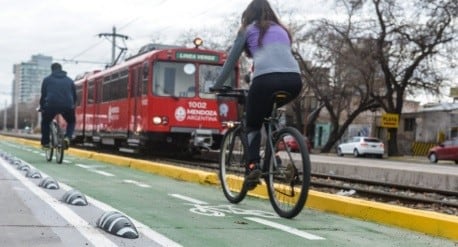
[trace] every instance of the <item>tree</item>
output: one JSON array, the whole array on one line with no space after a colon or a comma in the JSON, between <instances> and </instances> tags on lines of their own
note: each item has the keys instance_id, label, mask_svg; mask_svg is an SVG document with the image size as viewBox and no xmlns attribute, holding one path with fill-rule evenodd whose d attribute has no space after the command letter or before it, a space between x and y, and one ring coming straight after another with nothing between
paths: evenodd
<instances>
[{"instance_id":1,"label":"tree","mask_svg":"<svg viewBox=\"0 0 458 247\"><path fill-rule=\"evenodd\" d=\"M313 50L311 58L314 64L306 70L315 95L325 106L329 113L333 128L330 139L322 151L326 151L357 114L380 106L387 113L401 114L405 97L414 94L420 90L433 94L440 94L440 89L447 85L446 71L438 69L437 63L438 57L444 61L456 61L456 51L449 48L456 47L456 26L453 25L457 16L458 2L451 0L420 0L412 1L376 0L337 0L346 17L344 21L320 20L312 23L312 30L302 37L303 42L307 42L309 50ZM318 87L315 70L320 67L330 69L330 84ZM389 129L388 155L398 155L397 142L397 128ZM346 120L340 120L346 110ZM346 97L354 99L349 101ZM453 62L449 65L454 66Z\"/></svg>"},{"instance_id":2,"label":"tree","mask_svg":"<svg viewBox=\"0 0 458 247\"><path fill-rule=\"evenodd\" d=\"M451 50L447 53L447 48L456 46L457 36L456 38L457 29L455 24L458 13L458 2L454 0L428 0L406 1L382 0L356 1L343 1L352 4L353 8L361 11L367 9L373 17L374 22L369 22L367 35L373 37L376 41L375 57L381 68L384 78L385 93L379 95L374 93L372 97L376 99L387 113L401 114L405 96L409 94L415 94L419 90L434 94L440 94L440 89L447 85L447 78L443 77L446 71L438 69L437 64L439 58L452 56L456 59L456 50ZM389 131L388 155L398 155L397 138L397 129L392 127Z\"/></svg>"},{"instance_id":3,"label":"tree","mask_svg":"<svg viewBox=\"0 0 458 247\"><path fill-rule=\"evenodd\" d=\"M329 137L322 148L321 152L329 152L337 141L342 137L351 123L363 112L379 107L379 103L370 94L380 88L380 78L378 74L377 64L373 57L375 49L375 42L371 39L359 35L363 30L355 26L353 19L354 10L347 8L348 17L346 22L342 23L324 19L312 22L312 27L299 41L306 46L308 50L313 50L310 55L311 62L306 62L301 56L296 56L300 62L302 71L305 71L306 81L311 90L311 95L320 102L319 106L326 110L331 127ZM318 113L323 110L317 108ZM317 117L316 113L313 117Z\"/></svg>"}]
</instances>

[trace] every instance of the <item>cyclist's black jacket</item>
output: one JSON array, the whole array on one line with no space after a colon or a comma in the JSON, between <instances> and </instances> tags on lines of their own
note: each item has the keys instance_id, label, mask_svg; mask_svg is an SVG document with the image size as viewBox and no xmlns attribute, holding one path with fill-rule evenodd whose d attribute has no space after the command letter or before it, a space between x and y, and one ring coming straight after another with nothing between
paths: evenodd
<instances>
[{"instance_id":1,"label":"cyclist's black jacket","mask_svg":"<svg viewBox=\"0 0 458 247\"><path fill-rule=\"evenodd\" d=\"M45 109L48 107L57 107L63 109L71 109L75 107L76 97L76 91L75 86L73 80L68 77L65 71L59 70L61 71L53 71L49 76L44 79L42 84L41 91L40 105L41 109Z\"/></svg>"}]
</instances>

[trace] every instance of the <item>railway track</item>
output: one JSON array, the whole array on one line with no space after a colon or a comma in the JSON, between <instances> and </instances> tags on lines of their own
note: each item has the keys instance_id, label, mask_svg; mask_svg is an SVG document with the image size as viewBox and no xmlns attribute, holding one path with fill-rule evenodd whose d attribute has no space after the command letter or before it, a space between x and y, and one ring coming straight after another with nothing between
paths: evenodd
<instances>
[{"instance_id":1,"label":"railway track","mask_svg":"<svg viewBox=\"0 0 458 247\"><path fill-rule=\"evenodd\" d=\"M453 215L458 215L458 192L454 191L437 190L430 188L424 188L391 183L380 182L354 178L324 174L312 173L311 182L311 189L323 192L342 195L390 204L403 206L411 208L427 210ZM185 160L169 158L164 158L156 161L165 162L169 164L188 167L189 168L202 169L208 171L217 172L218 168L218 164L211 160L201 158L193 160Z\"/></svg>"},{"instance_id":2,"label":"railway track","mask_svg":"<svg viewBox=\"0 0 458 247\"><path fill-rule=\"evenodd\" d=\"M312 188L317 190L371 200L419 209L431 209L435 211L439 211L447 214L458 215L458 192L439 190L428 188L422 188L397 184L372 181L336 176L332 176L324 174L312 174Z\"/></svg>"}]
</instances>

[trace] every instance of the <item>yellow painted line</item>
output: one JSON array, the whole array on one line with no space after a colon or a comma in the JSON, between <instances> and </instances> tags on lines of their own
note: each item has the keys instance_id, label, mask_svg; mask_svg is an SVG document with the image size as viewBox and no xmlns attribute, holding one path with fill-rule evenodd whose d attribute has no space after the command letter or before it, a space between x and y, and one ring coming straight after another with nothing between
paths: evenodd
<instances>
[{"instance_id":1,"label":"yellow painted line","mask_svg":"<svg viewBox=\"0 0 458 247\"><path fill-rule=\"evenodd\" d=\"M343 196L331 194L310 190L307 201L306 206L313 209L379 223L403 228L439 237L447 238L453 240L458 240L458 217L429 211L412 209L404 207L369 201ZM66 152L80 157L96 159L108 163L123 166L180 180L188 181L202 184L219 185L219 180L216 173L202 171L143 160L139 160L120 156L108 155L71 148ZM250 195L262 198L268 198L268 196L265 184L262 185L249 192ZM39 142L22 139L2 136L1 139L6 139L25 144L39 147Z\"/></svg>"}]
</instances>

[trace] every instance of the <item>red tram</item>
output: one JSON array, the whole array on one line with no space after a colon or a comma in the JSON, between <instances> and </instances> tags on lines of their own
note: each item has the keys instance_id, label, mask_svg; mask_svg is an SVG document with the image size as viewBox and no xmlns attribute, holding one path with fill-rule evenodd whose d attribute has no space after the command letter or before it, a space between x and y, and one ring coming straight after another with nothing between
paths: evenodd
<instances>
[{"instance_id":1,"label":"red tram","mask_svg":"<svg viewBox=\"0 0 458 247\"><path fill-rule=\"evenodd\" d=\"M226 57L226 53L220 51L201 49L195 41L196 46L192 48L158 45L151 44L142 48L138 54L119 64L101 71L87 73L75 82L78 98L76 109L76 116L75 141L92 145L113 145L121 151L132 152L144 149L171 147L177 151L207 149L218 149L224 129L221 122L222 118L235 119L237 114L235 106L228 104L218 105L214 94L209 91L221 69ZM225 84L236 87L239 80L237 67Z\"/></svg>"}]
</instances>

